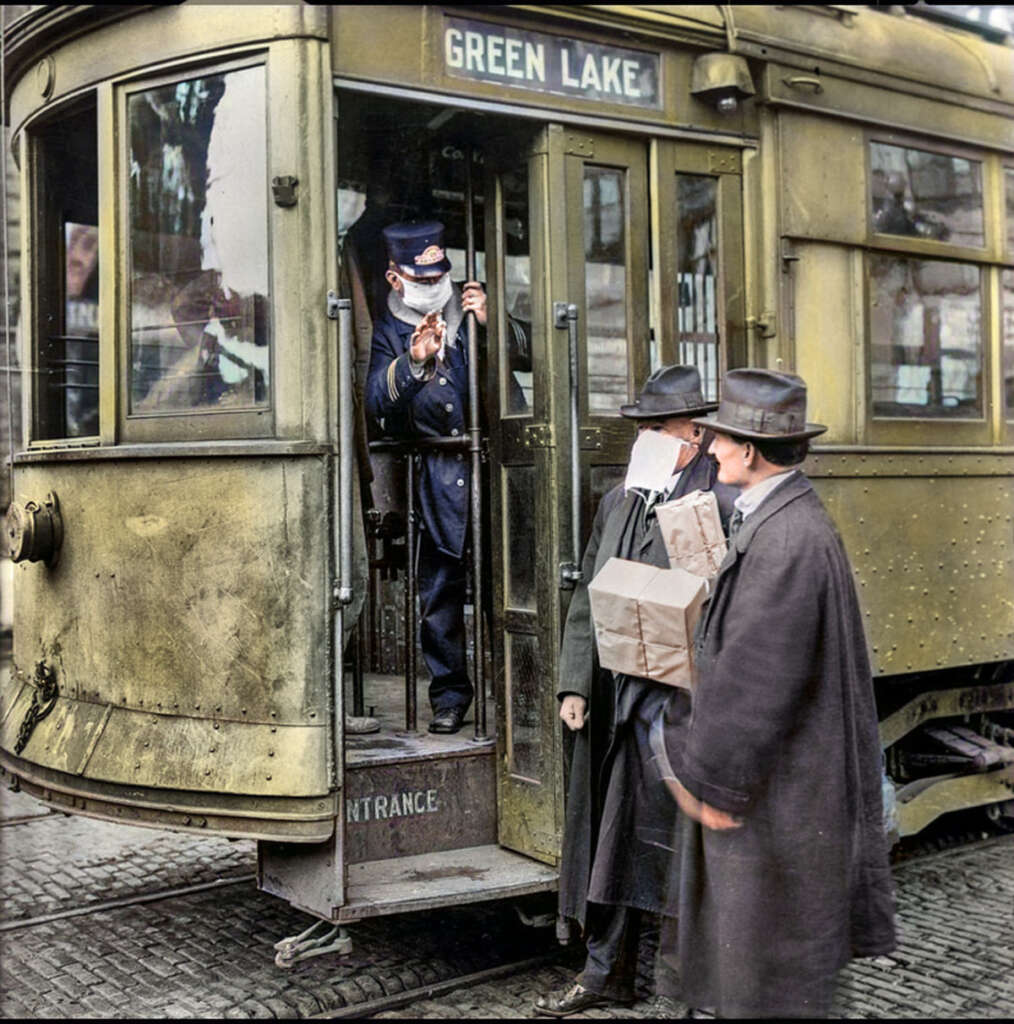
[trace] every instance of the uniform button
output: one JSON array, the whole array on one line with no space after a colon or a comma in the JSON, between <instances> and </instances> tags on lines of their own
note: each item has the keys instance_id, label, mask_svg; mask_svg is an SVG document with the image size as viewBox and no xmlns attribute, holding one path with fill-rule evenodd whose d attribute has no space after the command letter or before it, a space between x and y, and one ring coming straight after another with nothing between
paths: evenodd
<instances>
[{"instance_id":1,"label":"uniform button","mask_svg":"<svg viewBox=\"0 0 1014 1024\"><path fill-rule=\"evenodd\" d=\"M456 456L456 461L461 462L463 461L463 455L459 453Z\"/></svg>"},{"instance_id":2,"label":"uniform button","mask_svg":"<svg viewBox=\"0 0 1014 1024\"><path fill-rule=\"evenodd\" d=\"M451 433L452 436L458 436L460 431L456 428L452 428Z\"/></svg>"},{"instance_id":3,"label":"uniform button","mask_svg":"<svg viewBox=\"0 0 1014 1024\"><path fill-rule=\"evenodd\" d=\"M439 384L444 387L447 383L447 379L443 377L439 377Z\"/></svg>"},{"instance_id":4,"label":"uniform button","mask_svg":"<svg viewBox=\"0 0 1014 1024\"><path fill-rule=\"evenodd\" d=\"M452 412L454 408L453 403L446 403L445 406L445 410L449 412Z\"/></svg>"},{"instance_id":5,"label":"uniform button","mask_svg":"<svg viewBox=\"0 0 1014 1024\"><path fill-rule=\"evenodd\" d=\"M457 481L457 486L462 487L464 486L464 480L460 478Z\"/></svg>"}]
</instances>

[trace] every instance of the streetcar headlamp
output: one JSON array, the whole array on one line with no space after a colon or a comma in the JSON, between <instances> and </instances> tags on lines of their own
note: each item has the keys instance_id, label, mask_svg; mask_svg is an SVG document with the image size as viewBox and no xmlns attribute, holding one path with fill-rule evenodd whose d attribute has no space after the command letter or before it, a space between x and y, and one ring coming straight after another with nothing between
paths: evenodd
<instances>
[{"instance_id":1,"label":"streetcar headlamp","mask_svg":"<svg viewBox=\"0 0 1014 1024\"><path fill-rule=\"evenodd\" d=\"M694 62L691 78L691 94L712 105L722 114L733 113L738 107L739 101L755 94L755 90L745 58L722 52L700 55Z\"/></svg>"}]
</instances>

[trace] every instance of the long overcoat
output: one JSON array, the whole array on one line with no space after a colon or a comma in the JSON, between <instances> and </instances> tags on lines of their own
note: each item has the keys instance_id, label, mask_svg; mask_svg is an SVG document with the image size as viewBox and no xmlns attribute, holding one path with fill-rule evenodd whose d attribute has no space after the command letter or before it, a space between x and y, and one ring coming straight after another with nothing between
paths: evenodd
<instances>
[{"instance_id":1,"label":"long overcoat","mask_svg":"<svg viewBox=\"0 0 1014 1024\"><path fill-rule=\"evenodd\" d=\"M863 628L849 561L834 526L807 478L797 472L776 488L746 520L731 544L698 627L695 645L698 676L689 728L670 752L677 775L693 796L743 819L741 828L718 832L687 823L679 888L679 959L685 999L693 1006L714 1008L720 1016L823 1016L829 1012L835 973L851 956L883 954L895 947L893 892L882 813L880 748L872 682Z\"/></svg>"},{"instance_id":2,"label":"long overcoat","mask_svg":"<svg viewBox=\"0 0 1014 1024\"><path fill-rule=\"evenodd\" d=\"M644 499L617 486L602 498L582 561L583 580L572 595L562 643L559 695L578 694L586 698L589 714L584 728L573 736L560 877L559 910L563 935L569 934L569 920L584 928L588 901L672 914L676 897L666 892L674 855L675 809L656 772L647 736L652 721L672 699L669 718L675 728L689 716L689 693L654 682L604 670L599 665L587 586L608 559L615 556L667 568L669 563L655 516L644 517ZM717 466L705 453L703 449L683 471L671 498L680 497L694 490L715 490L724 521L730 513L736 491L716 483Z\"/></svg>"}]
</instances>

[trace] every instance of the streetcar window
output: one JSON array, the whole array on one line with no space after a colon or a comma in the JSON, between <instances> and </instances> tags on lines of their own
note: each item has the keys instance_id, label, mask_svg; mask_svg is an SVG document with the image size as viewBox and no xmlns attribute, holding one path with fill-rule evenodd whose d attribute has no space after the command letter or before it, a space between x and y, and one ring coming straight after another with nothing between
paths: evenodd
<instances>
[{"instance_id":1,"label":"streetcar window","mask_svg":"<svg viewBox=\"0 0 1014 1024\"><path fill-rule=\"evenodd\" d=\"M718 257L717 180L711 176L676 175L677 191L677 302L677 362L694 366L700 371L704 398L717 401L720 371L717 302Z\"/></svg>"},{"instance_id":2,"label":"streetcar window","mask_svg":"<svg viewBox=\"0 0 1014 1024\"><path fill-rule=\"evenodd\" d=\"M130 413L137 414L265 407L270 399L270 330L265 70L258 66L191 79L134 93L128 97L129 163Z\"/></svg>"},{"instance_id":3,"label":"streetcar window","mask_svg":"<svg viewBox=\"0 0 1014 1024\"><path fill-rule=\"evenodd\" d=\"M502 175L503 223L506 250L503 255L505 292L501 360L510 361L511 375L502 375L507 387L507 393L503 398L505 410L511 415L530 415L534 400L534 376L530 368L529 341L517 344L520 323L530 324L533 318L531 273L528 164L522 163ZM509 332L515 332L513 345Z\"/></svg>"},{"instance_id":4,"label":"streetcar window","mask_svg":"<svg viewBox=\"0 0 1014 1024\"><path fill-rule=\"evenodd\" d=\"M626 183L624 170L586 164L584 174L585 273L588 414L617 415L617 410L628 398L626 271L627 242L626 235Z\"/></svg>"},{"instance_id":5,"label":"streetcar window","mask_svg":"<svg viewBox=\"0 0 1014 1024\"><path fill-rule=\"evenodd\" d=\"M513 609L536 611L536 569L538 561L533 510L537 504L535 470L533 466L511 466L504 469L506 481L506 493L504 553L505 558L507 587L506 604Z\"/></svg>"},{"instance_id":6,"label":"streetcar window","mask_svg":"<svg viewBox=\"0 0 1014 1024\"><path fill-rule=\"evenodd\" d=\"M872 394L874 414L880 417L978 417L982 415L982 273L977 266L953 262L921 260L877 254L870 257L872 357Z\"/></svg>"},{"instance_id":7,"label":"streetcar window","mask_svg":"<svg viewBox=\"0 0 1014 1024\"><path fill-rule=\"evenodd\" d=\"M885 234L920 237L959 246L980 248L985 245L982 181L982 166L980 162L943 154L871 141L871 205L874 230Z\"/></svg>"},{"instance_id":8,"label":"streetcar window","mask_svg":"<svg viewBox=\"0 0 1014 1024\"><path fill-rule=\"evenodd\" d=\"M1005 168L1006 194L1006 226L1007 252L1009 257L1014 258L1014 169Z\"/></svg>"},{"instance_id":9,"label":"streetcar window","mask_svg":"<svg viewBox=\"0 0 1014 1024\"><path fill-rule=\"evenodd\" d=\"M39 217L38 228L39 256L37 266L39 303L35 437L42 439L93 437L99 433L98 345L99 341L98 205L97 135L95 107L91 106L46 127L35 135L39 174L37 181Z\"/></svg>"},{"instance_id":10,"label":"streetcar window","mask_svg":"<svg viewBox=\"0 0 1014 1024\"><path fill-rule=\"evenodd\" d=\"M538 640L537 636L516 632L506 633L506 662L509 681L508 724L507 732L510 755L510 770L513 774L538 782L542 782L541 695L539 691Z\"/></svg>"},{"instance_id":11,"label":"streetcar window","mask_svg":"<svg viewBox=\"0 0 1014 1024\"><path fill-rule=\"evenodd\" d=\"M1003 352L1003 365L1004 387L1007 419L1014 420L1014 270L1005 270L1002 275L1002 307L1004 347Z\"/></svg>"}]
</instances>

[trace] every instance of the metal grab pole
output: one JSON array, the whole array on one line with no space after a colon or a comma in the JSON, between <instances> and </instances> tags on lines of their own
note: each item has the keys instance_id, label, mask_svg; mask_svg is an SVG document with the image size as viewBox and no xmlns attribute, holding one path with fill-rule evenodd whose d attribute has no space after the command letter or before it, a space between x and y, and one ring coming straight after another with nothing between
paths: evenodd
<instances>
[{"instance_id":1,"label":"metal grab pole","mask_svg":"<svg viewBox=\"0 0 1014 1024\"><path fill-rule=\"evenodd\" d=\"M415 455L410 451L407 456L407 501L405 599L405 694L406 732L416 732L417 722L416 591L416 562L417 558L415 496Z\"/></svg>"},{"instance_id":2,"label":"metal grab pole","mask_svg":"<svg viewBox=\"0 0 1014 1024\"><path fill-rule=\"evenodd\" d=\"M333 589L335 616L334 720L335 764L342 764L345 698L344 648L345 644L345 610L352 600L351 572L352 562L352 457L353 449L352 348L351 300L340 298L337 302L339 337L338 368L339 429L337 545L338 564L336 582Z\"/></svg>"},{"instance_id":3,"label":"metal grab pole","mask_svg":"<svg viewBox=\"0 0 1014 1024\"><path fill-rule=\"evenodd\" d=\"M572 303L554 302L554 325L558 328L566 328L568 333L570 388L571 508L572 561L560 564L560 588L571 589L584 578L581 568L581 483L579 405L579 395L578 306Z\"/></svg>"},{"instance_id":4,"label":"metal grab pole","mask_svg":"<svg viewBox=\"0 0 1014 1024\"><path fill-rule=\"evenodd\" d=\"M471 463L470 497L471 501L473 608L473 637L475 684L475 720L474 735L476 740L485 738L487 733L483 630L482 507L481 478L481 442L478 364L478 326L475 314L470 311L466 317L468 342L469 424ZM465 203L466 237L466 277L468 281L476 281L476 265L473 211L474 205L473 178L474 147L468 146L466 154Z\"/></svg>"}]
</instances>

